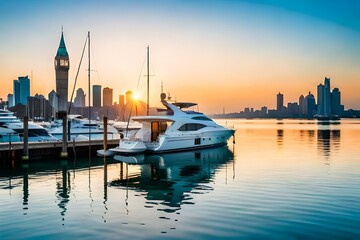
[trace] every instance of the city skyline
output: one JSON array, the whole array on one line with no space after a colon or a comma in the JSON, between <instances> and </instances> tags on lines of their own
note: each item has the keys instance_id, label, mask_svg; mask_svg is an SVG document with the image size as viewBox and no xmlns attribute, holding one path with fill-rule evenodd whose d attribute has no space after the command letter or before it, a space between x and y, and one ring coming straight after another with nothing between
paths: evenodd
<instances>
[{"instance_id":1,"label":"city skyline","mask_svg":"<svg viewBox=\"0 0 360 240\"><path fill-rule=\"evenodd\" d=\"M61 4L53 2L45 3L38 1L30 3L23 1L2 2L0 27L2 39L0 65L0 79L3 86L0 91L0 97L6 99L7 94L12 92L12 82L20 76L28 75L31 80L31 96L39 93L45 96L55 88L55 74L53 60L59 45L61 26L64 26L64 35L67 49L71 58L69 74L69 91L71 91L87 31L90 30L92 35L92 85L99 85L113 89L113 102L118 101L118 97L129 89L139 93L141 100L146 100L145 66L141 72L146 52L146 46L150 45L150 81L150 106L160 105L159 96L162 81L166 91L179 101L191 101L199 103L201 111L208 113L220 113L224 107L227 112L236 112L247 106L276 108L276 103L273 99L277 92L285 93L285 102L297 102L299 95L309 92L315 93L317 84L325 77L329 77L336 83L332 86L342 90L342 103L347 108L360 109L360 97L357 93L360 88L360 72L358 68L360 61L360 18L355 11L359 8L359 3L340 1L307 1L297 4L285 3L281 1L171 1L157 1L150 3L143 1L108 1L104 5L90 0L84 10L82 1L77 2L65 1ZM82 68L77 88L82 88L87 95L87 84L86 67ZM137 90L139 74L141 79Z\"/></svg>"}]
</instances>

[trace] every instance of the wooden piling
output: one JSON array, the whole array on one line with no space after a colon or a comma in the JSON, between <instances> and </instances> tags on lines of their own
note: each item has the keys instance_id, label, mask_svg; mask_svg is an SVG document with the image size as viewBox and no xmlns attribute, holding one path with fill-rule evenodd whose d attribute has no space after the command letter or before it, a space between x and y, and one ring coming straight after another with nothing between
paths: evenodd
<instances>
[{"instance_id":1,"label":"wooden piling","mask_svg":"<svg viewBox=\"0 0 360 240\"><path fill-rule=\"evenodd\" d=\"M63 124L62 141L62 150L60 156L62 158L66 158L68 157L67 148L67 114L65 113L63 113L62 118Z\"/></svg>"},{"instance_id":2,"label":"wooden piling","mask_svg":"<svg viewBox=\"0 0 360 240\"><path fill-rule=\"evenodd\" d=\"M103 135L104 135L103 137L103 141L104 153L106 152L107 148L107 117L105 116L103 116L103 132L104 130Z\"/></svg>"},{"instance_id":3,"label":"wooden piling","mask_svg":"<svg viewBox=\"0 0 360 240\"><path fill-rule=\"evenodd\" d=\"M24 116L24 123L23 121L24 130L23 135L24 133L23 144L23 153L22 160L28 160L29 158L28 140L28 116Z\"/></svg>"}]
</instances>

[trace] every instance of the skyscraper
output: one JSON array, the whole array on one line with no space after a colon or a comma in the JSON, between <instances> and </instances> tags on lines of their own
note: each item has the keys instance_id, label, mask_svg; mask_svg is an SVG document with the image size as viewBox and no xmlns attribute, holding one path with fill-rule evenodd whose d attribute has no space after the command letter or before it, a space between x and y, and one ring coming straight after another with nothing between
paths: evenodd
<instances>
[{"instance_id":1,"label":"skyscraper","mask_svg":"<svg viewBox=\"0 0 360 240\"><path fill-rule=\"evenodd\" d=\"M13 94L9 94L7 95L8 107L13 107L14 105L14 95Z\"/></svg>"},{"instance_id":2,"label":"skyscraper","mask_svg":"<svg viewBox=\"0 0 360 240\"><path fill-rule=\"evenodd\" d=\"M24 76L26 77L20 77L18 78L20 83L20 103L24 105L27 105L27 99L30 95L30 78L29 80L28 76Z\"/></svg>"},{"instance_id":3,"label":"skyscraper","mask_svg":"<svg viewBox=\"0 0 360 240\"><path fill-rule=\"evenodd\" d=\"M14 99L13 105L16 105L20 103L23 105L26 105L27 103L27 97L31 96L30 95L30 80L27 75L24 77L19 77L18 80L15 80L13 81Z\"/></svg>"},{"instance_id":4,"label":"skyscraper","mask_svg":"<svg viewBox=\"0 0 360 240\"><path fill-rule=\"evenodd\" d=\"M317 99L318 97L318 109L317 114L321 116L330 116L331 114L331 105L330 86L330 78L326 78L325 76L324 84L319 84L317 88L318 94Z\"/></svg>"},{"instance_id":5,"label":"skyscraper","mask_svg":"<svg viewBox=\"0 0 360 240\"><path fill-rule=\"evenodd\" d=\"M101 107L101 85L93 85L93 107Z\"/></svg>"},{"instance_id":6,"label":"skyscraper","mask_svg":"<svg viewBox=\"0 0 360 240\"><path fill-rule=\"evenodd\" d=\"M113 104L112 105L113 95L113 89L107 87L103 89L103 106L112 106Z\"/></svg>"},{"instance_id":7,"label":"skyscraper","mask_svg":"<svg viewBox=\"0 0 360 240\"><path fill-rule=\"evenodd\" d=\"M66 48L62 31L59 47L56 54L55 59L56 82L56 92L58 96L59 100L58 101L58 111L67 111L68 91L68 82L69 60L69 56L67 51Z\"/></svg>"},{"instance_id":8,"label":"skyscraper","mask_svg":"<svg viewBox=\"0 0 360 240\"><path fill-rule=\"evenodd\" d=\"M85 107L85 100L86 94L85 96L84 92L82 88L78 88L76 92L76 96L74 100L74 106L77 107Z\"/></svg>"},{"instance_id":9,"label":"skyscraper","mask_svg":"<svg viewBox=\"0 0 360 240\"><path fill-rule=\"evenodd\" d=\"M13 83L13 96L14 94L13 100L13 104L14 106L20 103L20 82L18 80L14 80Z\"/></svg>"},{"instance_id":10,"label":"skyscraper","mask_svg":"<svg viewBox=\"0 0 360 240\"><path fill-rule=\"evenodd\" d=\"M331 114L339 116L341 116L342 112L341 99L341 93L338 88L334 88L331 94Z\"/></svg>"},{"instance_id":11,"label":"skyscraper","mask_svg":"<svg viewBox=\"0 0 360 240\"><path fill-rule=\"evenodd\" d=\"M280 91L277 95L277 110L278 112L282 111L283 107L283 94L280 93Z\"/></svg>"},{"instance_id":12,"label":"skyscraper","mask_svg":"<svg viewBox=\"0 0 360 240\"><path fill-rule=\"evenodd\" d=\"M302 115L305 113L305 102L304 104L305 99L303 95L302 94L299 98L299 114Z\"/></svg>"},{"instance_id":13,"label":"skyscraper","mask_svg":"<svg viewBox=\"0 0 360 240\"><path fill-rule=\"evenodd\" d=\"M125 93L126 106L128 107L132 107L131 106L133 102L133 92L129 90Z\"/></svg>"},{"instance_id":14,"label":"skyscraper","mask_svg":"<svg viewBox=\"0 0 360 240\"><path fill-rule=\"evenodd\" d=\"M49 102L52 108L52 111L51 116L54 117L56 116L56 112L58 112L58 96L57 94L53 89L48 95Z\"/></svg>"},{"instance_id":15,"label":"skyscraper","mask_svg":"<svg viewBox=\"0 0 360 240\"><path fill-rule=\"evenodd\" d=\"M304 102L304 115L307 117L312 118L314 115L315 109L316 111L316 106L315 99L314 95L309 92L309 94L305 97Z\"/></svg>"}]
</instances>

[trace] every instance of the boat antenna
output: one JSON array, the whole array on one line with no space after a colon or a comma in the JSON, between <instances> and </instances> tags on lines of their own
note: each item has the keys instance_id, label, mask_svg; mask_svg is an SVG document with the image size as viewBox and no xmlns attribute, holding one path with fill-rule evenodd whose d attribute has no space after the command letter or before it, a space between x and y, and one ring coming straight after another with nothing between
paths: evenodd
<instances>
[{"instance_id":1,"label":"boat antenna","mask_svg":"<svg viewBox=\"0 0 360 240\"><path fill-rule=\"evenodd\" d=\"M77 71L77 73L75 78L74 85L72 91L70 102L69 108L68 111L68 116L70 113L72 104L71 104L73 100L73 97L76 86L77 80L80 70L81 65L83 58L86 46L88 39L88 37L86 37L85 43L83 49L79 64ZM89 103L90 105L90 102Z\"/></svg>"}]
</instances>

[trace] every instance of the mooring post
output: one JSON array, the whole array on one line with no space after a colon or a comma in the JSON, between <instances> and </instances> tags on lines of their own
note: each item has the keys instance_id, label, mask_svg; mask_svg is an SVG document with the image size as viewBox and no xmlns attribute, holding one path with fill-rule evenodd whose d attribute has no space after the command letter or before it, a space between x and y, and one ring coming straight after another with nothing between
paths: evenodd
<instances>
[{"instance_id":1,"label":"mooring post","mask_svg":"<svg viewBox=\"0 0 360 240\"><path fill-rule=\"evenodd\" d=\"M68 157L67 148L67 114L65 113L63 113L62 118L63 125L62 140L62 149L60 157L62 158L66 158Z\"/></svg>"},{"instance_id":2,"label":"mooring post","mask_svg":"<svg viewBox=\"0 0 360 240\"><path fill-rule=\"evenodd\" d=\"M24 124L23 122L24 129L23 148L23 153L22 160L28 160L29 158L28 140L28 116L24 116Z\"/></svg>"},{"instance_id":3,"label":"mooring post","mask_svg":"<svg viewBox=\"0 0 360 240\"><path fill-rule=\"evenodd\" d=\"M71 126L71 122L69 119L68 124L68 128L67 126L68 132L67 131L68 138L69 143L71 139L71 130L70 132Z\"/></svg>"},{"instance_id":4,"label":"mooring post","mask_svg":"<svg viewBox=\"0 0 360 240\"><path fill-rule=\"evenodd\" d=\"M104 132L103 134L104 136L103 135L104 142L103 140L104 153L104 155L107 149L107 117L105 116L103 116L103 128Z\"/></svg>"}]
</instances>

